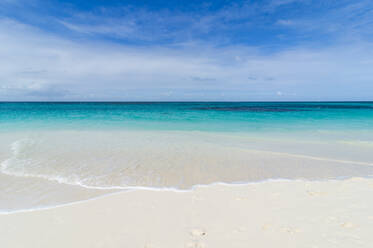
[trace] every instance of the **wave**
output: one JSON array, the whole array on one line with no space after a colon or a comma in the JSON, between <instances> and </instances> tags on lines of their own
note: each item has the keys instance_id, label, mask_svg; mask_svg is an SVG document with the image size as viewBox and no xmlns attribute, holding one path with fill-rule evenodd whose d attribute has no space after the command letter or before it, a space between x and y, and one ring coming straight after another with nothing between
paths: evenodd
<instances>
[{"instance_id":1,"label":"wave","mask_svg":"<svg viewBox=\"0 0 373 248\"><path fill-rule=\"evenodd\" d=\"M232 183L220 182L216 182L208 184L198 184L194 185L187 189L181 189L170 187L155 187L135 186L131 186L125 187L120 191L109 193L84 200L80 200L72 202L55 205L47 206L41 206L32 208L12 210L0 210L0 215L5 215L21 213L38 211L52 209L60 207L69 206L86 202L126 192L141 191L165 192L182 193L189 193L194 191L200 188L207 188L216 186L235 187L240 187L252 185L257 185L269 183L278 183L301 182L311 182L310 180L300 179L283 179L268 179L252 182L236 182ZM327 181L336 181L341 180L347 178L334 178ZM326 180L317 180L318 182L322 182ZM313 183L315 180L311 180Z\"/></svg>"},{"instance_id":2,"label":"wave","mask_svg":"<svg viewBox=\"0 0 373 248\"><path fill-rule=\"evenodd\" d=\"M338 143L344 144L356 146L367 147L373 147L373 142L371 141L355 140L343 140Z\"/></svg>"},{"instance_id":3,"label":"wave","mask_svg":"<svg viewBox=\"0 0 373 248\"><path fill-rule=\"evenodd\" d=\"M150 133L140 137L122 135L115 133L70 133L62 132L30 136L11 142L3 143L10 147L11 154L0 163L0 172L10 176L18 177L9 192L14 192L25 187L27 180L35 181L36 187L31 186L30 191L37 189L35 195L41 194L38 190L43 188L47 194L51 193L53 200L48 199L49 195L43 195L44 199L48 197L45 204L32 199L32 203L26 202L31 198L25 197L26 204L22 203L17 209L12 210L12 204L7 204L6 210L0 210L0 214L31 211L51 208L70 204L65 202L79 202L83 199L91 199L97 196L110 194L114 191L127 191L140 190L186 192L193 190L197 187L206 187L218 184L234 186L261 183L269 181L292 181L297 180L306 181L342 179L354 177L368 177L373 175L373 163L368 162L337 159L267 150L251 149L241 146L237 147L235 142L213 142L215 139L206 139L202 142L199 134L190 138L174 134L159 136ZM64 189L71 189L74 193L83 191L100 192L93 197L86 197L64 198ZM23 179L21 178L36 178L42 180ZM22 191L16 197L23 197ZM161 176L162 181L156 181ZM56 185L58 190L54 191Z\"/></svg>"},{"instance_id":4,"label":"wave","mask_svg":"<svg viewBox=\"0 0 373 248\"><path fill-rule=\"evenodd\" d=\"M90 171L91 175L86 170L93 170L96 168L84 167L83 173L79 175L78 168L68 163L66 170L64 163L60 168L52 164L57 162L55 158L51 159L54 155L47 156L48 159L43 158L50 152L47 150L43 150L43 141L28 138L15 141L11 144L12 156L4 161L0 165L0 172L7 175L21 177L27 177L38 178L63 184L82 187L87 189L104 190L126 190L141 187L146 187L162 189L167 188L179 189L178 185L151 185L152 178L144 183L130 184L126 184L123 179L121 183L115 183L109 184L104 182L109 180L110 176L116 172L114 171L107 175L100 175L100 172ZM289 153L260 150L240 148L233 148L239 152L254 154L254 153L263 154L267 157L271 154L275 158L283 157L287 158L335 163L352 165L369 166L373 166L373 163L320 157ZM215 182L226 181L230 183L230 180L216 178ZM187 188L203 184L201 181L188 186ZM43 154L42 158L32 158L39 154ZM242 181L246 181L243 179L239 180L231 180L231 182ZM144 171L148 173L155 168L146 168L150 171ZM224 169L228 172L230 168L228 167ZM200 170L205 168L197 168ZM210 184L210 181L205 184Z\"/></svg>"},{"instance_id":5,"label":"wave","mask_svg":"<svg viewBox=\"0 0 373 248\"><path fill-rule=\"evenodd\" d=\"M155 187L135 186L131 186L125 187L120 191L109 193L84 200L80 200L72 202L55 205L47 206L43 206L31 208L24 209L10 210L4 211L0 210L0 215L7 215L21 213L39 211L57 208L62 207L69 206L86 202L126 192L141 191L167 192L180 193L189 193L194 191L200 188L207 188L216 186L235 187L240 187L253 185L257 185L269 183L276 183L309 182L336 182L342 180L360 180L364 178L359 177L355 178L347 177L337 177L339 178L334 178L319 180L293 179L285 179L281 178L277 179L268 179L252 182L235 182L231 183L221 182L216 182L208 184L198 184L194 185L187 189L181 189L170 187L161 187L163 188ZM373 176L366 176L367 179L373 180Z\"/></svg>"}]
</instances>

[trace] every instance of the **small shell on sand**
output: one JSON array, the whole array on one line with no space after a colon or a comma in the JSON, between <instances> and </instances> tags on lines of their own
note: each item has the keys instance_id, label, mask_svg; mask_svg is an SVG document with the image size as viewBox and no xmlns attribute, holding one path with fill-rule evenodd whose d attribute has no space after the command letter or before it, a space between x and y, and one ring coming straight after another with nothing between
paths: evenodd
<instances>
[{"instance_id":1,"label":"small shell on sand","mask_svg":"<svg viewBox=\"0 0 373 248\"><path fill-rule=\"evenodd\" d=\"M205 236L206 234L207 233L203 230L199 229L194 229L190 232L191 236L196 237Z\"/></svg>"},{"instance_id":2,"label":"small shell on sand","mask_svg":"<svg viewBox=\"0 0 373 248\"><path fill-rule=\"evenodd\" d=\"M350 228L354 227L354 224L349 222L345 222L340 225L345 228Z\"/></svg>"}]
</instances>

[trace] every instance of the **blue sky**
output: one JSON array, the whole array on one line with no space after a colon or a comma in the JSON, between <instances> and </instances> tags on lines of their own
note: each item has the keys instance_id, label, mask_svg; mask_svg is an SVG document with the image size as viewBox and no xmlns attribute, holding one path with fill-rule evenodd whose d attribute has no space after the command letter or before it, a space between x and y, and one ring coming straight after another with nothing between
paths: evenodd
<instances>
[{"instance_id":1,"label":"blue sky","mask_svg":"<svg viewBox=\"0 0 373 248\"><path fill-rule=\"evenodd\" d=\"M0 100L63 101L79 100L86 101L106 100L113 101L194 101L203 100L207 101L324 100L373 100L373 1L331 0L319 0L213 1L142 1L98 0L94 1L72 0L65 1L49 0L1 0L0 8Z\"/></svg>"}]
</instances>

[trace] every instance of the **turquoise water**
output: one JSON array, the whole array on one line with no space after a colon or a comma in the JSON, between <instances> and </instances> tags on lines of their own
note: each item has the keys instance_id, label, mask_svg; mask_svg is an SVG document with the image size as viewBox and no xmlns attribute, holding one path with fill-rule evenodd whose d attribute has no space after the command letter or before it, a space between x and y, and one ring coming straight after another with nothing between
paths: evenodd
<instances>
[{"instance_id":1,"label":"turquoise water","mask_svg":"<svg viewBox=\"0 0 373 248\"><path fill-rule=\"evenodd\" d=\"M0 103L0 130L37 128L46 129L72 129L87 128L94 129L111 128L134 129L167 130L185 130L243 132L313 130L317 129L336 130L373 130L373 102L338 102L334 103L326 102L281 102L247 103L243 102L237 103L195 103Z\"/></svg>"},{"instance_id":2,"label":"turquoise water","mask_svg":"<svg viewBox=\"0 0 373 248\"><path fill-rule=\"evenodd\" d=\"M209 184L217 182L236 183L254 182L271 179L284 179L323 180L356 177L371 177L373 173L373 102L318 102L212 103L32 103L4 103L0 104L0 212L6 212L55 205L87 199L119 190L141 187L187 189L199 184Z\"/></svg>"}]
</instances>

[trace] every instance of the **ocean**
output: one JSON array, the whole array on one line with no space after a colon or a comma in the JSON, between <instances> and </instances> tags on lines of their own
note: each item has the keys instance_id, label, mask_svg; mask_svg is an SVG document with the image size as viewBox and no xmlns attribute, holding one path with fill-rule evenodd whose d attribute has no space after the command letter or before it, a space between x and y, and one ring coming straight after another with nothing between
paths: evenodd
<instances>
[{"instance_id":1,"label":"ocean","mask_svg":"<svg viewBox=\"0 0 373 248\"><path fill-rule=\"evenodd\" d=\"M54 206L93 198L114 192L144 188L156 190L188 190L197 185L206 185L216 183L253 183L268 180L325 180L358 177L371 177L373 173L373 102L161 102L0 102L0 213L6 213Z\"/></svg>"}]
</instances>

